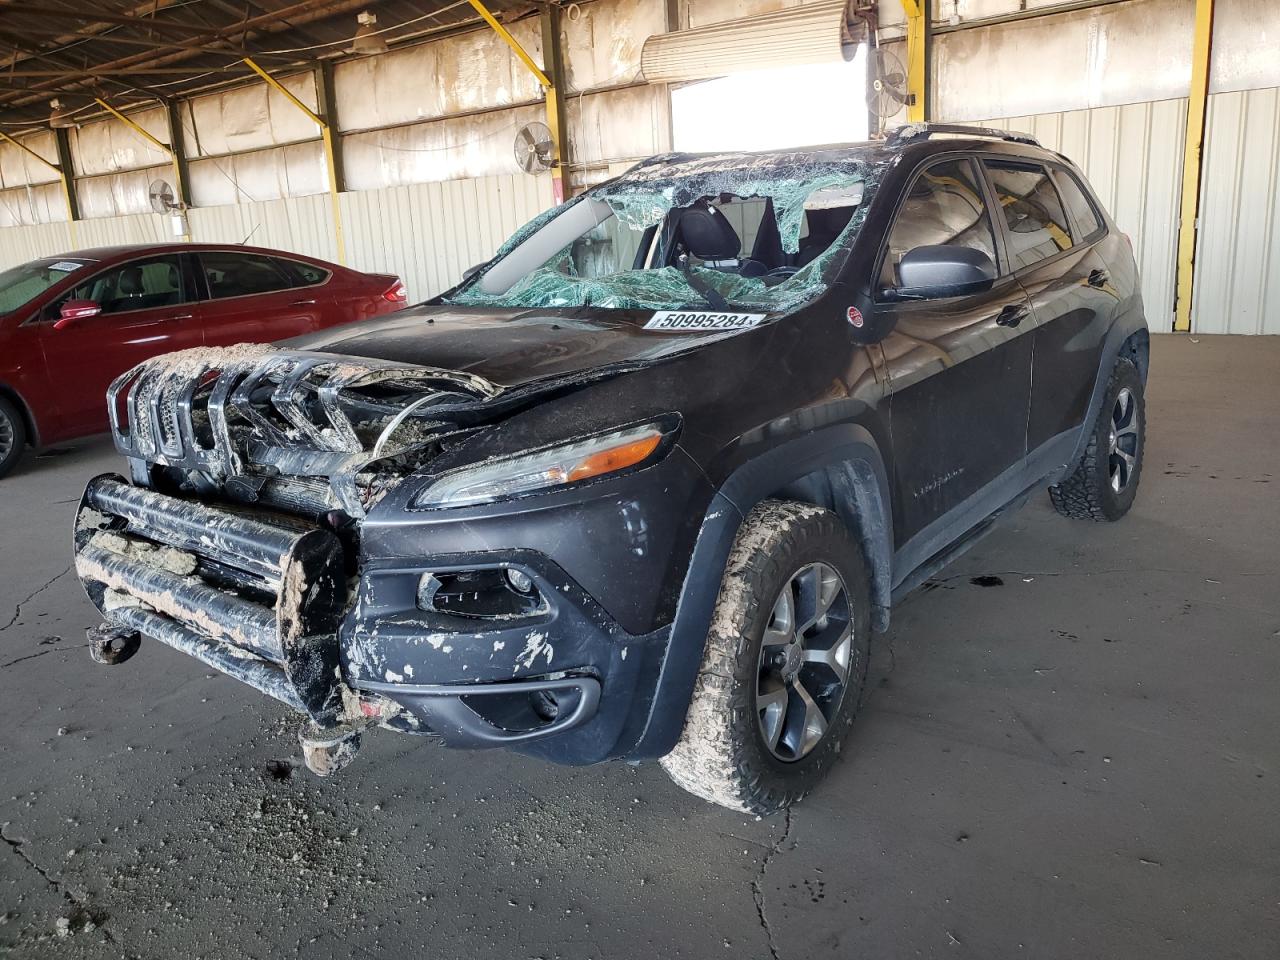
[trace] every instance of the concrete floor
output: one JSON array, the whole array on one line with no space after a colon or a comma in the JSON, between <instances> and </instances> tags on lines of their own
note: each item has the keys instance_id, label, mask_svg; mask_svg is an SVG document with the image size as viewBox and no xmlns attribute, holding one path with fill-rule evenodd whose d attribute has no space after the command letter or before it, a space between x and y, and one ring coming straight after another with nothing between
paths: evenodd
<instances>
[{"instance_id":1,"label":"concrete floor","mask_svg":"<svg viewBox=\"0 0 1280 960\"><path fill-rule=\"evenodd\" d=\"M834 776L789 817L757 822L684 796L654 767L554 768L500 753L454 753L378 732L355 765L331 783L269 762L296 755L290 720L270 701L153 642L121 668L96 667L81 645L94 614L68 570L68 523L85 479L116 464L104 440L29 461L0 488L0 825L0 951L16 957L271 957L596 958L1019 957L1276 957L1280 952L1280 547L1280 338L1156 338L1146 470L1135 511L1117 526L1066 522L1041 498L901 607L877 657L869 700Z\"/></svg>"}]
</instances>

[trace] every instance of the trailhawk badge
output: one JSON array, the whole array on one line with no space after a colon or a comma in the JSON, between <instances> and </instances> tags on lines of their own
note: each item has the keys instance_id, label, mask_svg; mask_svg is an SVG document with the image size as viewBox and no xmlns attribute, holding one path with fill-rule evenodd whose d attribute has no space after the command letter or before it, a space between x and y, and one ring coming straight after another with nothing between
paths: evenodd
<instances>
[{"instance_id":1,"label":"trailhawk badge","mask_svg":"<svg viewBox=\"0 0 1280 960\"><path fill-rule=\"evenodd\" d=\"M734 313L728 312L667 311L657 311L645 325L644 329L671 331L709 331L743 329L756 326L765 319L765 314Z\"/></svg>"}]
</instances>

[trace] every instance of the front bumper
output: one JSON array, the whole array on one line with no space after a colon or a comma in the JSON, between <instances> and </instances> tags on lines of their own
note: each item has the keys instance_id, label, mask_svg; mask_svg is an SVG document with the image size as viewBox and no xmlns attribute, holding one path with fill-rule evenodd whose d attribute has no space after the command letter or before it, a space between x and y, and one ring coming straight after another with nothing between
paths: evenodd
<instances>
[{"instance_id":1,"label":"front bumper","mask_svg":"<svg viewBox=\"0 0 1280 960\"><path fill-rule=\"evenodd\" d=\"M431 734L449 745L463 747L511 746L521 749L589 723L598 713L602 688L600 664L585 662L538 671L534 655L519 676L461 671L462 683L422 683L361 673L382 630L398 634L398 641L430 644L430 636L408 611L397 617L386 608L387 590L415 584L420 574L382 569L367 572L355 597L348 596L348 562L338 536L328 529L278 514L210 506L131 485L116 475L103 475L89 482L76 516L75 570L106 624L90 637L132 637L123 656L97 658L114 663L132 656L139 634L158 640L282 702L307 718L308 765L324 774L348 761L354 736L374 722L406 732ZM571 615L565 583L554 612L539 616L544 627L554 621L580 638L608 632L599 613L590 624ZM469 623L453 636L479 638L491 649L512 642L528 625ZM594 752L608 745L593 735ZM625 664L627 647L617 648Z\"/></svg>"}]
</instances>

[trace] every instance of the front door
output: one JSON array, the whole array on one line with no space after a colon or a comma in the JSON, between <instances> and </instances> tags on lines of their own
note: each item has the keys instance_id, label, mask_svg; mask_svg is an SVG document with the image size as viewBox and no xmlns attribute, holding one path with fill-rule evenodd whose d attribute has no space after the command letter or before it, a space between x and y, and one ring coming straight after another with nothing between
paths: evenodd
<instances>
[{"instance_id":1,"label":"front door","mask_svg":"<svg viewBox=\"0 0 1280 960\"><path fill-rule=\"evenodd\" d=\"M894 473L895 583L1013 496L1008 487L1016 482L1024 464L1032 362L1032 343L1027 295L1003 264L984 186L974 159L950 158L933 162L916 176L890 230L878 285L897 321L882 344L887 365ZM998 277L990 289L977 294L933 300L892 302L898 260L911 249L940 243L980 249L997 265Z\"/></svg>"},{"instance_id":2,"label":"front door","mask_svg":"<svg viewBox=\"0 0 1280 960\"><path fill-rule=\"evenodd\" d=\"M193 285L184 273L180 256L172 254L143 258L107 269L76 286L64 299L90 300L102 306L100 314L71 321L56 329L61 300L50 306L37 320L51 388L68 435L85 435L106 430L108 423L105 395L112 380L142 361L161 354L203 345Z\"/></svg>"}]
</instances>

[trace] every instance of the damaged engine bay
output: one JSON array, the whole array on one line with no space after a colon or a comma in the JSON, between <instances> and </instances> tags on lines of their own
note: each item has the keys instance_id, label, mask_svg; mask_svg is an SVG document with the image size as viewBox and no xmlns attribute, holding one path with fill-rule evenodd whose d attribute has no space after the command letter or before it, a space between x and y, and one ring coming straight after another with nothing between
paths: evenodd
<instances>
[{"instance_id":1,"label":"damaged engine bay","mask_svg":"<svg viewBox=\"0 0 1280 960\"><path fill-rule=\"evenodd\" d=\"M179 491L197 495L221 494L246 503L257 502L313 517L338 508L354 519L363 516L387 487L411 472L452 436L466 429L466 416L478 403L497 396L499 389L481 377L408 365L243 345L231 348L197 349L160 357L140 365L113 384L107 398L116 444L138 469L147 464Z\"/></svg>"}]
</instances>

